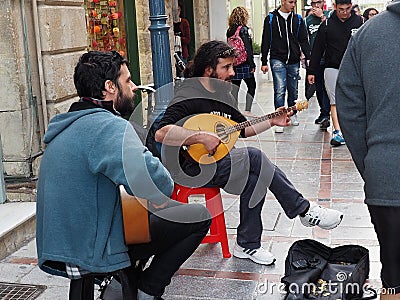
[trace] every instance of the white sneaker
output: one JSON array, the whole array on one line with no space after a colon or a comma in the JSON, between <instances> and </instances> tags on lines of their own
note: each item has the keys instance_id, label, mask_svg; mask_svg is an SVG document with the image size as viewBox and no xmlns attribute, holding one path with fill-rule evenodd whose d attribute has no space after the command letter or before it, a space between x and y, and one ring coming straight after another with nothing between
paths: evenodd
<instances>
[{"instance_id":1,"label":"white sneaker","mask_svg":"<svg viewBox=\"0 0 400 300\"><path fill-rule=\"evenodd\" d=\"M337 210L326 208L320 206L314 202L310 202L310 207L308 211L303 218L300 216L301 223L305 226L308 227L318 226L323 229L328 229L326 230L332 229L338 226L341 222L343 217L343 213Z\"/></svg>"},{"instance_id":2,"label":"white sneaker","mask_svg":"<svg viewBox=\"0 0 400 300\"><path fill-rule=\"evenodd\" d=\"M284 132L284 128L280 126L275 126L275 133L283 133Z\"/></svg>"},{"instance_id":3,"label":"white sneaker","mask_svg":"<svg viewBox=\"0 0 400 300\"><path fill-rule=\"evenodd\" d=\"M265 265L269 265L273 264L276 260L274 256L268 251L261 247L256 249L247 249L240 246L236 243L235 244L233 254L234 257L245 259L249 259L256 263Z\"/></svg>"},{"instance_id":4,"label":"white sneaker","mask_svg":"<svg viewBox=\"0 0 400 300\"><path fill-rule=\"evenodd\" d=\"M291 125L294 126L299 126L299 122L297 118L297 115L294 115L290 117L291 121Z\"/></svg>"}]
</instances>

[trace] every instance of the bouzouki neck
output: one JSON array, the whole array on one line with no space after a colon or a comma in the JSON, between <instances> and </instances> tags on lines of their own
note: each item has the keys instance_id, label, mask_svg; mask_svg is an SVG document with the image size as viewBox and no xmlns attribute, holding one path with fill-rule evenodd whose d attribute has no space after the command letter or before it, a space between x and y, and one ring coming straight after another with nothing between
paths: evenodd
<instances>
[{"instance_id":1,"label":"bouzouki neck","mask_svg":"<svg viewBox=\"0 0 400 300\"><path fill-rule=\"evenodd\" d=\"M292 106L279 111L276 111L272 113L246 121L237 124L229 127L224 130L229 134L238 131L247 127L252 126L258 123L274 118L287 113L293 111L297 110L297 107L298 106L294 105Z\"/></svg>"}]
</instances>

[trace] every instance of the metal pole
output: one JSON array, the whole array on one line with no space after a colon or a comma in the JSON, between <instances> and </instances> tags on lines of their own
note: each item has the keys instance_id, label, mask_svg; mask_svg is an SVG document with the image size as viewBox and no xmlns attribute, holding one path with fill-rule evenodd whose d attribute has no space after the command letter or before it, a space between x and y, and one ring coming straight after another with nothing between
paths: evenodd
<instances>
[{"instance_id":1,"label":"metal pole","mask_svg":"<svg viewBox=\"0 0 400 300\"><path fill-rule=\"evenodd\" d=\"M6 201L6 197L5 182L4 178L3 159L2 144L1 137L1 133L0 136L0 160L1 158L0 165L0 186L1 184L0 191L0 204L4 203Z\"/></svg>"},{"instance_id":2,"label":"metal pole","mask_svg":"<svg viewBox=\"0 0 400 300\"><path fill-rule=\"evenodd\" d=\"M165 13L165 7L164 0L150 0L149 3L151 24L149 28L151 35L152 58L153 68L154 86L157 91L155 94L155 105L154 110L150 113L149 118L150 124L157 121L166 109L173 96L172 72L171 55L168 31L170 27L166 24L167 16Z\"/></svg>"}]
</instances>

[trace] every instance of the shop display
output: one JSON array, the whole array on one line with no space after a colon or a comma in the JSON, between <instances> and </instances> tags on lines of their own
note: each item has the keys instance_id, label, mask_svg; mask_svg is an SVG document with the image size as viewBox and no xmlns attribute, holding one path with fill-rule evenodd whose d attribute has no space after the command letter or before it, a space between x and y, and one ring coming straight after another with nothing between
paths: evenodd
<instances>
[{"instance_id":1,"label":"shop display","mask_svg":"<svg viewBox=\"0 0 400 300\"><path fill-rule=\"evenodd\" d=\"M88 39L88 46L89 50L107 51L116 50L124 57L126 53L126 40L125 25L123 11L123 0L85 0L86 10L86 15Z\"/></svg>"}]
</instances>

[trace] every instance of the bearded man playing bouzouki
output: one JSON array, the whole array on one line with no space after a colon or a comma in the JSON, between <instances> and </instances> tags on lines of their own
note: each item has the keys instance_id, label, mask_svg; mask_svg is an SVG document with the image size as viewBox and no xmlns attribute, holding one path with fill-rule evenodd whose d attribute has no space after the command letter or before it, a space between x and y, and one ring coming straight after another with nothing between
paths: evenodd
<instances>
[{"instance_id":1,"label":"bearded man playing bouzouki","mask_svg":"<svg viewBox=\"0 0 400 300\"><path fill-rule=\"evenodd\" d=\"M262 224L261 213L268 187L274 195L290 219L300 216L303 225L310 227L316 225L324 229L332 229L339 225L344 214L332 209L324 208L304 198L295 188L282 171L272 163L262 151L254 147L232 148L227 155L221 158L216 155L231 137L230 130L218 130L224 120L231 124L244 124L236 128L242 138L256 135L274 126L289 126L291 113L283 107L276 109L275 117L249 121L238 111L230 92L231 88L230 81L234 74L233 66L235 51L225 42L211 41L202 45L185 71L185 80L179 88L161 120L155 133L156 142L162 143L161 154L162 162L169 170L176 183L189 187L208 186L217 186L232 194L240 195L240 223L237 229L237 239L234 249L234 257L247 258L257 263L267 265L273 264L275 259L272 253L261 247ZM200 144L206 153L196 161L190 151ZM197 127L192 121L199 113L202 117ZM203 126L215 127L217 131L201 130ZM210 122L204 121L204 114L209 114ZM214 121L215 115L219 116L222 122ZM215 161L208 161L216 156ZM189 127L184 125L190 123Z\"/></svg>"}]
</instances>

